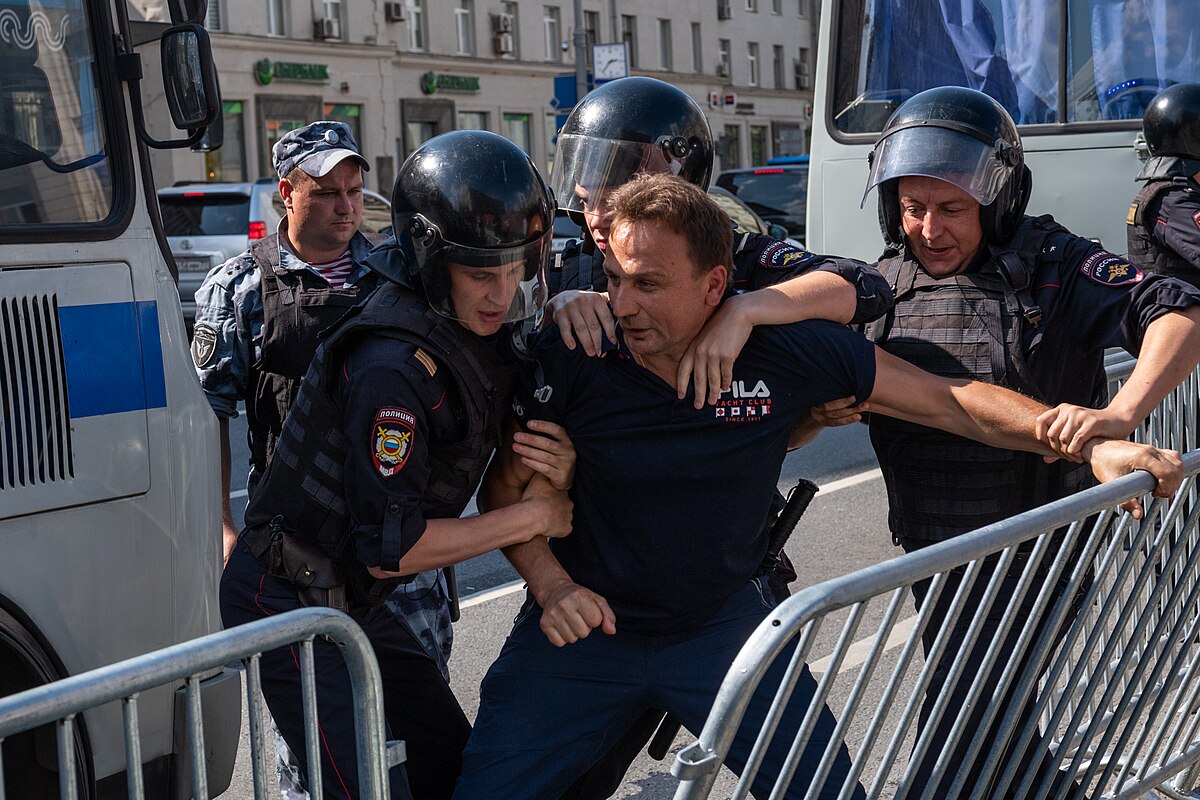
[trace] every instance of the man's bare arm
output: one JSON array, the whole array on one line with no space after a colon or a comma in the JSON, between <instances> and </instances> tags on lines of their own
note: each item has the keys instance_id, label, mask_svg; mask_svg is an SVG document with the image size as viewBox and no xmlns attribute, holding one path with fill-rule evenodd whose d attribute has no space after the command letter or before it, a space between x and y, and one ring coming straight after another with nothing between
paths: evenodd
<instances>
[{"instance_id":1,"label":"man's bare arm","mask_svg":"<svg viewBox=\"0 0 1200 800\"><path fill-rule=\"evenodd\" d=\"M553 645L560 647L586 637L592 629L599 627L607 633L615 633L615 616L603 597L575 583L551 551L545 537L535 536L521 543L502 548L505 555L527 584L535 600L543 610L541 628ZM481 509L500 509L514 502L534 473L512 449L512 436L518 429L514 420L510 425L504 441L490 464L479 493L478 503Z\"/></svg>"}]
</instances>

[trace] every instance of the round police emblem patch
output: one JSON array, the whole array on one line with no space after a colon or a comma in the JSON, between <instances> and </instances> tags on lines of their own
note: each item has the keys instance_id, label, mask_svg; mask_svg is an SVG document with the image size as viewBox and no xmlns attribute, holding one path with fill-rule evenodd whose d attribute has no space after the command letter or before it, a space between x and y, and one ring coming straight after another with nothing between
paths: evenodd
<instances>
[{"instance_id":1,"label":"round police emblem patch","mask_svg":"<svg viewBox=\"0 0 1200 800\"><path fill-rule=\"evenodd\" d=\"M210 363L216 351L217 333L214 327L206 323L200 323L195 326L191 348L192 357L197 368L204 368Z\"/></svg>"},{"instance_id":2,"label":"round police emblem patch","mask_svg":"<svg viewBox=\"0 0 1200 800\"><path fill-rule=\"evenodd\" d=\"M1126 259L1106 251L1099 251L1089 256L1081 266L1081 272L1095 282L1112 286L1119 286L1137 283L1143 280L1144 274L1139 268L1129 263Z\"/></svg>"},{"instance_id":3,"label":"round police emblem patch","mask_svg":"<svg viewBox=\"0 0 1200 800\"><path fill-rule=\"evenodd\" d=\"M373 461L379 473L386 478L392 477L404 467L411 452L415 436L415 419L411 413L403 409L395 408L383 408L378 411L372 427L371 444Z\"/></svg>"}]
</instances>

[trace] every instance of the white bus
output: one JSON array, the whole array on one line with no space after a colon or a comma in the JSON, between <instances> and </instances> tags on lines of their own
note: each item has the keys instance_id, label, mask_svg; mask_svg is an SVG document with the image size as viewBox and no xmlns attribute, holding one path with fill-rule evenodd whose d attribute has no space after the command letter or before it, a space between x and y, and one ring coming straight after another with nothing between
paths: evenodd
<instances>
[{"instance_id":1,"label":"white bus","mask_svg":"<svg viewBox=\"0 0 1200 800\"><path fill-rule=\"evenodd\" d=\"M1140 146L1141 113L1155 93L1174 83L1200 81L1200 3L1195 0L836 0L824 2L819 38L808 199L807 245L814 251L876 260L882 249L874 192L859 209L868 173L867 155L884 124L901 102L920 91L942 85L966 86L985 92L1005 106L1019 126L1034 185L1028 213L1050 213L1075 234L1095 239L1114 252L1126 251L1125 216L1139 185L1133 182L1147 153Z\"/></svg>"},{"instance_id":2,"label":"white bus","mask_svg":"<svg viewBox=\"0 0 1200 800\"><path fill-rule=\"evenodd\" d=\"M220 627L217 593L221 564L217 424L193 373L175 280L155 201L148 146L185 146L199 140L219 112L219 95L205 31L195 24L173 28L163 38L163 82L175 126L190 133L173 142L156 142L144 130L139 89L140 63L132 45L153 26L129 26L125 0L0 0L0 696L212 632ZM177 756L185 718L178 693L169 686L139 698L147 796L177 798L189 795L186 759ZM74 745L84 798L126 796L120 708L106 707L84 715ZM2 742L7 798L58 798L54 730L41 729ZM211 788L227 786L241 721L237 673L223 670L205 680L205 718ZM170 0L174 22L202 19L204 0Z\"/></svg>"}]
</instances>

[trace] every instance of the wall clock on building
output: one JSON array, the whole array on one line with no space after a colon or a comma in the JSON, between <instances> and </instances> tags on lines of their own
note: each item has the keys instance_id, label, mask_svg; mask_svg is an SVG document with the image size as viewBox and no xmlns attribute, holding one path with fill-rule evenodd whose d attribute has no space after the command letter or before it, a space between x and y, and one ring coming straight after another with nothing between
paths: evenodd
<instances>
[{"instance_id":1,"label":"wall clock on building","mask_svg":"<svg viewBox=\"0 0 1200 800\"><path fill-rule=\"evenodd\" d=\"M612 80L628 76L628 70L625 43L594 44L592 48L593 77L597 82Z\"/></svg>"}]
</instances>

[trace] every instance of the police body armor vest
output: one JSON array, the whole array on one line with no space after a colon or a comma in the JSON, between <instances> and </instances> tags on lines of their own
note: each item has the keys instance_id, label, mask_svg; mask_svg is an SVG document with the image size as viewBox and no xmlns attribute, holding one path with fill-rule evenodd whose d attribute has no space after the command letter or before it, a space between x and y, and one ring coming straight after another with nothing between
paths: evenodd
<instances>
[{"instance_id":1,"label":"police body armor vest","mask_svg":"<svg viewBox=\"0 0 1200 800\"><path fill-rule=\"evenodd\" d=\"M866 336L885 350L935 375L991 382L1047 402L1025 360L1041 339L1033 323L1040 320L1040 310L1030 307L1029 279L1047 237L1063 228L1047 218L1026 218L1008 248L995 251L980 270L936 280L903 254L880 261L879 268L892 285L897 302L886 316L865 326ZM1039 455L993 448L969 439L881 415L871 415L870 433L888 489L889 525L897 542L937 542L1017 514L1090 485L1088 467L1061 462L1046 466ZM1011 275L1017 265L1012 256L1027 268L1023 277Z\"/></svg>"},{"instance_id":2,"label":"police body armor vest","mask_svg":"<svg viewBox=\"0 0 1200 800\"><path fill-rule=\"evenodd\" d=\"M1147 218L1147 208L1157 208L1160 197L1169 190L1178 189L1196 191L1197 187L1186 172L1180 158L1161 159L1150 172L1150 176L1131 204L1127 217L1127 235L1128 257L1136 265L1147 271L1179 278L1191 283L1196 283L1196 268L1172 250L1161 245L1150 232L1157 221L1154 217Z\"/></svg>"},{"instance_id":3,"label":"police body armor vest","mask_svg":"<svg viewBox=\"0 0 1200 800\"><path fill-rule=\"evenodd\" d=\"M348 448L364 443L347 441L341 433L341 411L333 399L341 350L347 342L364 334L393 337L414 344L433 356L438 366L449 371L464 411L458 439L430 443L430 479L419 502L425 518L457 518L467 505L498 442L501 424L511 403L514 381L514 358L507 346L479 338L433 311L422 296L388 281L365 303L353 310L344 322L332 331L303 378L303 395L281 437L277 454L259 494L267 510L284 509L284 524L303 540L313 541L365 581L366 569L353 558L342 471ZM385 513L383 536L387 539L389 511ZM270 513L248 513L247 517L270 517Z\"/></svg>"},{"instance_id":4,"label":"police body armor vest","mask_svg":"<svg viewBox=\"0 0 1200 800\"><path fill-rule=\"evenodd\" d=\"M246 402L251 461L260 476L270 461L285 418L318 345L320 332L332 326L379 283L372 271L354 285L336 289L308 270L289 271L279 268L278 233L254 242L249 251L260 271L263 312L262 340L259 359L251 366L250 384L252 391ZM363 232L364 236L372 246L386 237Z\"/></svg>"}]
</instances>

